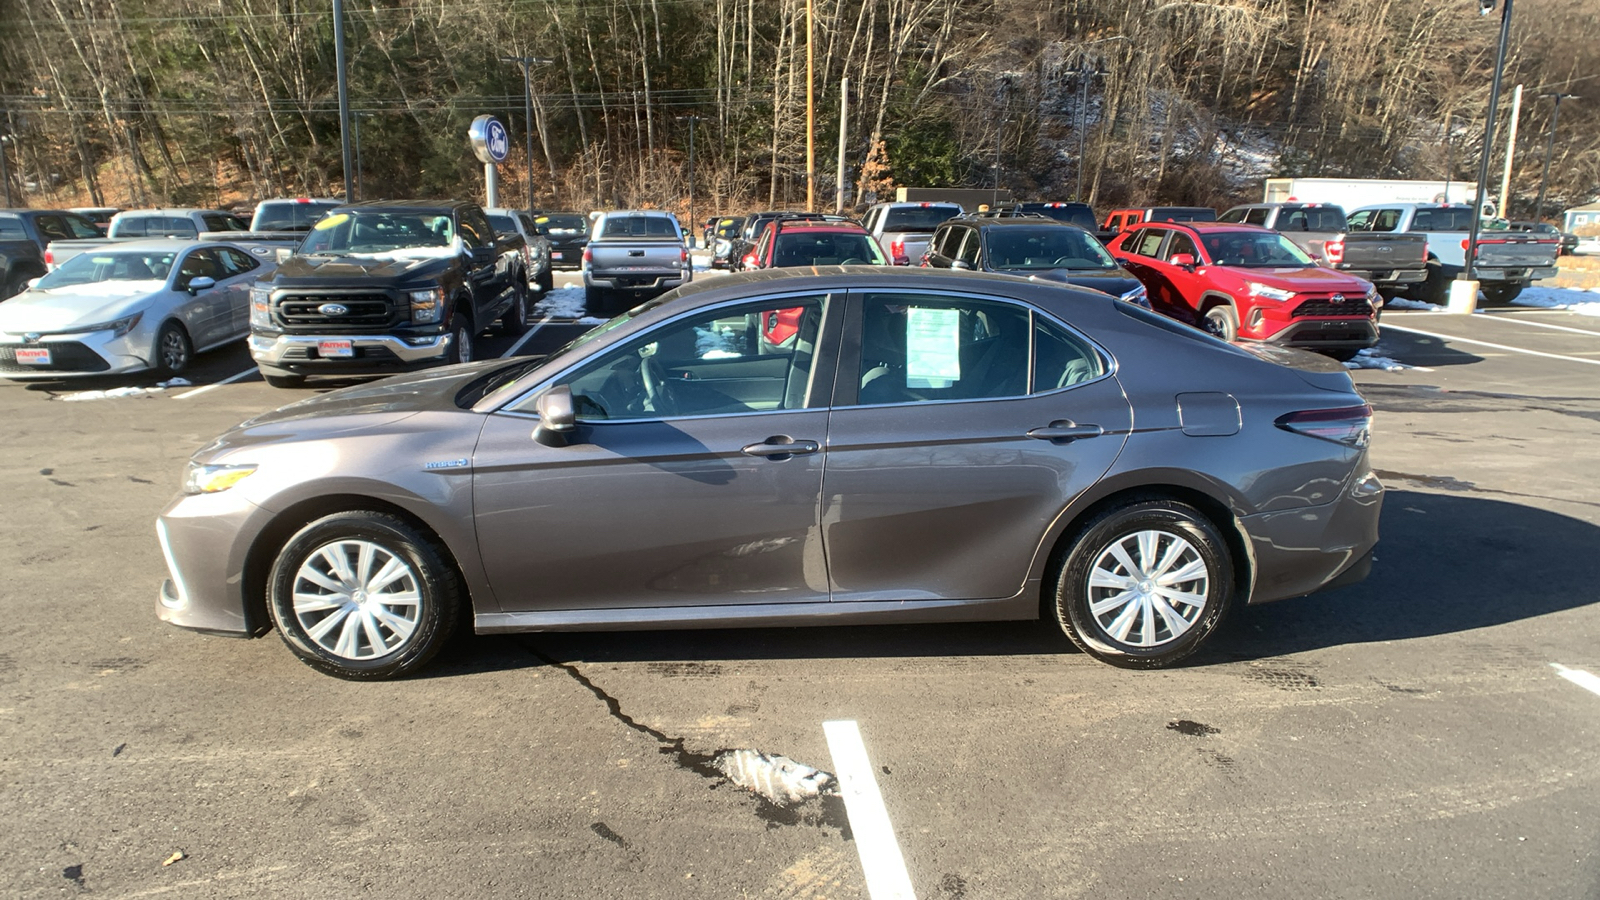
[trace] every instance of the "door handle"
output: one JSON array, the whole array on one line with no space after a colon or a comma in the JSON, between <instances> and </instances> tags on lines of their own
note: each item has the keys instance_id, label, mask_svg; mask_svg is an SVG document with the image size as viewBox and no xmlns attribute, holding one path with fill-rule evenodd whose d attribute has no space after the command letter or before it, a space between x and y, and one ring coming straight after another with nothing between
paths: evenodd
<instances>
[{"instance_id":1,"label":"door handle","mask_svg":"<svg viewBox=\"0 0 1600 900\"><path fill-rule=\"evenodd\" d=\"M1077 424L1070 420L1057 420L1047 426L1034 428L1027 432L1027 437L1044 440L1067 442L1074 440L1097 437L1104 434L1104 429L1100 426L1092 424Z\"/></svg>"},{"instance_id":2,"label":"door handle","mask_svg":"<svg viewBox=\"0 0 1600 900\"><path fill-rule=\"evenodd\" d=\"M813 441L797 441L786 435L770 436L762 442L748 444L741 448L742 454L777 460L787 459L793 456L813 454L820 449L820 445Z\"/></svg>"}]
</instances>

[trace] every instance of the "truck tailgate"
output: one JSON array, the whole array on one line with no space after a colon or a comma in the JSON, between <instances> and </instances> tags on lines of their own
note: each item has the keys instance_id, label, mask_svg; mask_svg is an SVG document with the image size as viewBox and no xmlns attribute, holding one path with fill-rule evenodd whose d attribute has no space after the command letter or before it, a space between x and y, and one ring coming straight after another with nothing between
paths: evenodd
<instances>
[{"instance_id":1,"label":"truck tailgate","mask_svg":"<svg viewBox=\"0 0 1600 900\"><path fill-rule=\"evenodd\" d=\"M683 245L676 241L649 242L645 241L616 242L601 240L590 242L587 249L590 257L589 268L593 273L637 273L641 274L658 273L675 273L681 269Z\"/></svg>"},{"instance_id":2,"label":"truck tailgate","mask_svg":"<svg viewBox=\"0 0 1600 900\"><path fill-rule=\"evenodd\" d=\"M1544 239L1530 235L1516 235L1498 234L1491 237L1479 237L1475 262L1476 266L1484 268L1542 268L1555 266L1560 241L1552 239Z\"/></svg>"},{"instance_id":3,"label":"truck tailgate","mask_svg":"<svg viewBox=\"0 0 1600 900\"><path fill-rule=\"evenodd\" d=\"M1427 236L1419 233L1388 233L1355 232L1343 235L1344 246L1342 260L1338 268L1376 271L1387 270L1420 269L1425 268L1427 253Z\"/></svg>"}]
</instances>

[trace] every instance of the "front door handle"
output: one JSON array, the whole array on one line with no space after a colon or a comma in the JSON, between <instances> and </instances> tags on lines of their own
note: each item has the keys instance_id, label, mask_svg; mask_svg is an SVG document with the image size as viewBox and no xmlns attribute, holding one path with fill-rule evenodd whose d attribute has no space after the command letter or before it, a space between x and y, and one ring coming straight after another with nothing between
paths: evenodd
<instances>
[{"instance_id":1,"label":"front door handle","mask_svg":"<svg viewBox=\"0 0 1600 900\"><path fill-rule=\"evenodd\" d=\"M1104 434L1104 429L1100 426L1092 424L1078 424L1070 420L1056 420L1047 426L1034 428L1027 432L1028 437L1037 439L1066 442L1079 439L1098 437Z\"/></svg>"},{"instance_id":2,"label":"front door handle","mask_svg":"<svg viewBox=\"0 0 1600 900\"><path fill-rule=\"evenodd\" d=\"M804 440L797 441L786 435L770 436L762 442L748 444L741 448L742 453L749 456L763 457L774 460L783 460L795 456L812 454L819 450L820 446L817 442Z\"/></svg>"}]
</instances>

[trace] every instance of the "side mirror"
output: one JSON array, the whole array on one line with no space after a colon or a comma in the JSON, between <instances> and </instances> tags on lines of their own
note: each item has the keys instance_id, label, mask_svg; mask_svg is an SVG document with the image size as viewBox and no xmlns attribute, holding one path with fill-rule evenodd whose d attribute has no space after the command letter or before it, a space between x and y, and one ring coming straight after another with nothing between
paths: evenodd
<instances>
[{"instance_id":1,"label":"side mirror","mask_svg":"<svg viewBox=\"0 0 1600 900\"><path fill-rule=\"evenodd\" d=\"M546 390L536 401L536 409L540 418L540 423L533 433L533 439L539 443L548 446L566 446L575 428L575 413L573 396L568 385L557 385Z\"/></svg>"},{"instance_id":2,"label":"side mirror","mask_svg":"<svg viewBox=\"0 0 1600 900\"><path fill-rule=\"evenodd\" d=\"M186 290L192 295L198 294L200 292L212 289L216 286L216 280L208 276L197 276L189 280Z\"/></svg>"},{"instance_id":3,"label":"side mirror","mask_svg":"<svg viewBox=\"0 0 1600 900\"><path fill-rule=\"evenodd\" d=\"M973 268L971 264L963 260L958 259L953 261L949 264L951 269L969 271Z\"/></svg>"},{"instance_id":4,"label":"side mirror","mask_svg":"<svg viewBox=\"0 0 1600 900\"><path fill-rule=\"evenodd\" d=\"M1196 259L1192 254L1182 253L1178 253L1169 258L1168 262L1173 265L1192 271L1196 268Z\"/></svg>"}]
</instances>

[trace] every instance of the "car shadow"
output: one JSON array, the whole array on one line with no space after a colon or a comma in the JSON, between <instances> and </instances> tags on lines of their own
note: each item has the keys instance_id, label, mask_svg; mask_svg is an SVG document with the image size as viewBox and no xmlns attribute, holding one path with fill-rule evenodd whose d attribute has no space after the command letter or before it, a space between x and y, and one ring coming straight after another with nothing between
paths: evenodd
<instances>
[{"instance_id":1,"label":"car shadow","mask_svg":"<svg viewBox=\"0 0 1600 900\"><path fill-rule=\"evenodd\" d=\"M1211 643L1183 666L1192 668L1273 657L1343 645L1393 641L1468 631L1532 618L1595 603L1592 587L1600 526L1523 503L1496 499L1467 482L1437 478L1445 493L1390 489L1385 501L1375 565L1365 582L1299 598L1235 609ZM1079 655L1052 621L957 624L691 630L643 632L572 632L460 637L418 678L444 677L569 662L612 662L1000 656L1048 654ZM1537 583L1529 583L1529 559L1539 559Z\"/></svg>"},{"instance_id":2,"label":"car shadow","mask_svg":"<svg viewBox=\"0 0 1600 900\"><path fill-rule=\"evenodd\" d=\"M1393 316L1380 322L1380 342L1373 352L1379 355L1397 359L1407 365L1431 368L1466 365L1482 362L1483 357L1457 349L1439 338L1400 330L1409 326L1426 327L1426 321L1413 322L1410 317Z\"/></svg>"}]
</instances>

